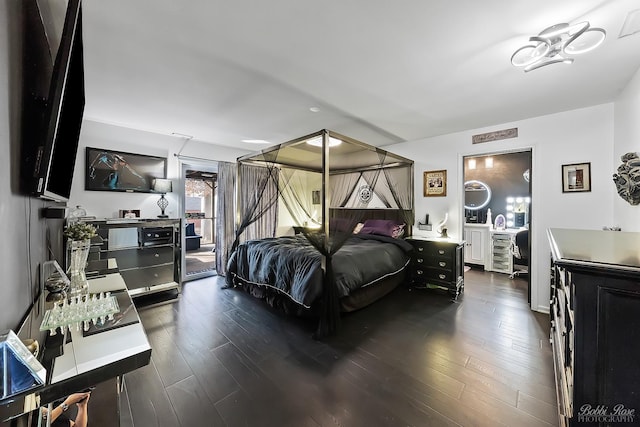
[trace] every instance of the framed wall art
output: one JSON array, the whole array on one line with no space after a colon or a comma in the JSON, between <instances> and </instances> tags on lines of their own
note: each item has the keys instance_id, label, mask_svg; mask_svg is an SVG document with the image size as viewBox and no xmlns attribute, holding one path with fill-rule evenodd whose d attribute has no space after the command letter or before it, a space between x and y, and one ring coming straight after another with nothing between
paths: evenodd
<instances>
[{"instance_id":1,"label":"framed wall art","mask_svg":"<svg viewBox=\"0 0 640 427\"><path fill-rule=\"evenodd\" d=\"M140 218L140 210L138 209L133 209L129 210L119 210L119 217L122 218L130 218L128 219L135 218Z\"/></svg>"},{"instance_id":2,"label":"framed wall art","mask_svg":"<svg viewBox=\"0 0 640 427\"><path fill-rule=\"evenodd\" d=\"M424 171L423 181L424 197L431 197L446 196L447 176L447 170L438 170L434 171Z\"/></svg>"},{"instance_id":3,"label":"framed wall art","mask_svg":"<svg viewBox=\"0 0 640 427\"><path fill-rule=\"evenodd\" d=\"M153 193L152 184L153 178L166 178L167 162L166 158L96 148L86 147L85 190L104 191L137 192Z\"/></svg>"},{"instance_id":4,"label":"framed wall art","mask_svg":"<svg viewBox=\"0 0 640 427\"><path fill-rule=\"evenodd\" d=\"M591 192L591 183L590 162L585 163L567 164L562 166L562 193L581 192Z\"/></svg>"},{"instance_id":5,"label":"framed wall art","mask_svg":"<svg viewBox=\"0 0 640 427\"><path fill-rule=\"evenodd\" d=\"M320 201L321 194L320 190L313 190L312 193L312 203L313 205L317 205L321 204L321 199Z\"/></svg>"}]
</instances>

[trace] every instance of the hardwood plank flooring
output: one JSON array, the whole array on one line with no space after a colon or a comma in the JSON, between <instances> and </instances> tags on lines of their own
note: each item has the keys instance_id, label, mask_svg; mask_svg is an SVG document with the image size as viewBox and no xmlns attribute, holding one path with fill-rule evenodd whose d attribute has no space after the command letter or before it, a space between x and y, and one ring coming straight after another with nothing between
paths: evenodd
<instances>
[{"instance_id":1,"label":"hardwood plank flooring","mask_svg":"<svg viewBox=\"0 0 640 427\"><path fill-rule=\"evenodd\" d=\"M186 283L179 298L158 305L149 300L137 299L139 312L153 349L152 364L124 376L130 402L127 423L136 427L159 426L304 426L554 426L558 425L551 349L548 340L548 316L530 311L526 302L526 282L522 279L509 279L507 275L472 270L465 273L465 293L452 303L446 293L435 290L410 290L404 285L369 307L343 316L341 331L321 342L311 339L316 321L283 315L238 289L221 290L224 278L213 277Z\"/></svg>"}]
</instances>

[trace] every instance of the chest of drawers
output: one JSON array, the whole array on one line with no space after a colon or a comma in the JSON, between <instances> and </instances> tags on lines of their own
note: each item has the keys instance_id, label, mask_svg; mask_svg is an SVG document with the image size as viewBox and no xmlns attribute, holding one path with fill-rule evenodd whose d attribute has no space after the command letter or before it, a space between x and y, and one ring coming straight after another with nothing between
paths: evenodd
<instances>
[{"instance_id":1,"label":"chest of drawers","mask_svg":"<svg viewBox=\"0 0 640 427\"><path fill-rule=\"evenodd\" d=\"M97 229L98 234L102 239L102 243L92 257L95 260L115 259L120 273L125 281L130 295L134 297L141 295L174 289L180 290L180 219L138 219L129 221L117 220L100 220L90 221Z\"/></svg>"},{"instance_id":2,"label":"chest of drawers","mask_svg":"<svg viewBox=\"0 0 640 427\"><path fill-rule=\"evenodd\" d=\"M424 239L413 237L406 240L413 246L411 269L411 285L416 288L427 287L437 287L447 289L455 300L464 287L464 249L463 242L458 242L447 239Z\"/></svg>"},{"instance_id":3,"label":"chest of drawers","mask_svg":"<svg viewBox=\"0 0 640 427\"><path fill-rule=\"evenodd\" d=\"M576 427L638 425L640 421L639 407L640 374L638 368L640 357L640 343L637 333L640 327L640 233L591 230L549 229L548 236L551 249L550 312L551 321L550 336L553 353L560 426Z\"/></svg>"}]
</instances>

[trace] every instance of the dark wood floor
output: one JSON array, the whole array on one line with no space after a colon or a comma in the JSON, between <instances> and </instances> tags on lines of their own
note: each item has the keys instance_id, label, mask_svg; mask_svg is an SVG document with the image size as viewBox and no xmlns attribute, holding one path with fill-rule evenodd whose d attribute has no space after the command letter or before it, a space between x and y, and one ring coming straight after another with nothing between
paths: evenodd
<instances>
[{"instance_id":1,"label":"dark wood floor","mask_svg":"<svg viewBox=\"0 0 640 427\"><path fill-rule=\"evenodd\" d=\"M221 290L222 278L210 278L185 283L181 296L174 302L138 308L153 349L151 364L124 377L130 401L130 415L123 407L123 424L139 426L296 426L540 426L557 425L556 406L551 349L548 340L548 316L530 311L526 303L526 287L523 279L510 280L506 275L471 270L465 274L465 294L455 303L438 290L409 290L403 286L373 305L343 317L342 328L338 335L324 341L314 341L311 336L315 323L277 314L261 302L238 290Z\"/></svg>"}]
</instances>

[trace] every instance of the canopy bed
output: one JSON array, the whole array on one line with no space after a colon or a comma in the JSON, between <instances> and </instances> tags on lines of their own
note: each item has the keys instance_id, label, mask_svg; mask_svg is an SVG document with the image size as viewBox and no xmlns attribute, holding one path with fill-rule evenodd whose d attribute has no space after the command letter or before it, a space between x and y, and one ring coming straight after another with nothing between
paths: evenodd
<instances>
[{"instance_id":1,"label":"canopy bed","mask_svg":"<svg viewBox=\"0 0 640 427\"><path fill-rule=\"evenodd\" d=\"M239 218L226 272L227 287L240 287L286 312L317 315L320 320L316 336L324 336L335 331L339 325L340 311L351 311L365 306L382 297L405 280L411 246L402 238L410 234L414 220L413 203L413 161L328 130L323 130L238 159L237 189ZM275 237L283 223L289 223L288 230L296 229L300 234ZM287 210L278 210L278 204L282 204Z\"/></svg>"}]
</instances>

